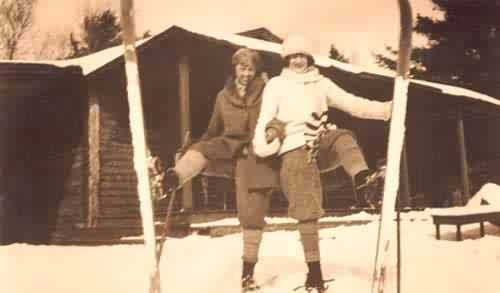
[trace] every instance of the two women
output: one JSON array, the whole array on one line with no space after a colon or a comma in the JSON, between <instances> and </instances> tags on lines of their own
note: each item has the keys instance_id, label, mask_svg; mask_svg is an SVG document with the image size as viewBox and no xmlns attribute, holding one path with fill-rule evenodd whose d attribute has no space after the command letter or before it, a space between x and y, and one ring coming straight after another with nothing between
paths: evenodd
<instances>
[{"instance_id":1,"label":"two women","mask_svg":"<svg viewBox=\"0 0 500 293\"><path fill-rule=\"evenodd\" d=\"M253 277L265 223L264 218L269 209L273 189L281 188L289 200L289 215L299 221L298 227L308 268L305 286L309 292L325 292L320 263L318 228L318 220L323 213L319 167L327 166L340 160L346 170L355 178L364 178L368 169L358 145L350 132L341 130L327 131L319 145L318 160L313 163L308 162L308 152L304 149L306 125L313 113L323 113L330 107L336 107L361 118L389 119L390 104L369 101L350 95L319 74L305 39L300 38L288 38L284 45L283 57L287 66L280 75L272 79L267 85L261 76L262 62L258 53L248 49L240 49L232 57L233 73L223 89L219 92L208 128L199 143L192 146L177 163L175 167L168 169L164 175L164 189L170 192L176 189L206 168L209 162L235 164L235 171L238 216L243 232L243 250L242 287L243 293L259 289Z\"/></svg>"}]
</instances>

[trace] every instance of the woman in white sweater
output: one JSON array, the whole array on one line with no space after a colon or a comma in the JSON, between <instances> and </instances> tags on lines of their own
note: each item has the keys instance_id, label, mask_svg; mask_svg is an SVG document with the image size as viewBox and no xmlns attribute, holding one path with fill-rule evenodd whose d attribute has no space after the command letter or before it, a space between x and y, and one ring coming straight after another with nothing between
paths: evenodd
<instances>
[{"instance_id":1,"label":"woman in white sweater","mask_svg":"<svg viewBox=\"0 0 500 293\"><path fill-rule=\"evenodd\" d=\"M343 90L329 79L320 74L315 66L308 40L299 35L292 35L284 41L282 56L285 61L285 66L280 75L270 79L264 90L261 110L258 118L253 141L255 153L259 156L264 157L278 154L282 162L280 173L281 187L289 202L289 215L297 220L306 262L309 269L306 280L305 286L313 292L325 292L325 287L321 271L318 232L318 220L322 215L322 193L319 168L318 166L338 155L335 145L360 153L359 148L351 135L341 135L342 132L334 130L326 132L319 144L319 152L317 161L310 162L309 153L306 147L307 139L306 133L312 113L319 117L331 107L339 109L359 118L385 120L390 118L392 102L377 102L355 96ZM362 153L360 159L349 163L350 175L354 175L363 169L367 169ZM279 125L284 129L279 137L273 139L273 121L280 121Z\"/></svg>"}]
</instances>

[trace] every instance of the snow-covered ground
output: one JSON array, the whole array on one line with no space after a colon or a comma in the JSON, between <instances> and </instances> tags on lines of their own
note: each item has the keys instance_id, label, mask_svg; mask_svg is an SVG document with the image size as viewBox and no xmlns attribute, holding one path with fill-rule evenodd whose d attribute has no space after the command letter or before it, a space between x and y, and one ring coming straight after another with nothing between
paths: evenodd
<instances>
[{"instance_id":1,"label":"snow-covered ground","mask_svg":"<svg viewBox=\"0 0 500 293\"><path fill-rule=\"evenodd\" d=\"M94 247L38 246L16 244L0 248L0 292L19 293L23 292L56 293L62 292L121 293L136 293L147 292L147 278L143 245L123 245ZM402 258L403 262L402 281L402 292L409 292L500 293L500 282L497 278L500 270L500 228L486 223L486 236L479 239L479 225L475 224L463 226L464 242L454 241L455 231L454 226L442 226L442 240L434 240L434 227L428 211L405 213L402 224ZM241 234L234 234L217 238L195 235L180 239L168 239L161 264L163 292L238 292L241 261ZM335 281L331 283L329 292L370 292L378 222L374 221L366 225L344 226L320 230L324 275L334 277ZM262 245L260 261L256 269L256 279L264 281L275 275L279 275L273 284L262 292L291 292L291 288L303 283L306 270L297 231L266 232ZM389 282L392 288L386 292L395 292L396 257L393 251Z\"/></svg>"}]
</instances>

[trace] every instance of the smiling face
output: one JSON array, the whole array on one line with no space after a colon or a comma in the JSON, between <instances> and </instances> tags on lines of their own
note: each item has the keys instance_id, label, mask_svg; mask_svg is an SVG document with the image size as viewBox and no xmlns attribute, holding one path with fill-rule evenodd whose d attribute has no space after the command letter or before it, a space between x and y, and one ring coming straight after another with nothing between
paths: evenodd
<instances>
[{"instance_id":1,"label":"smiling face","mask_svg":"<svg viewBox=\"0 0 500 293\"><path fill-rule=\"evenodd\" d=\"M256 74L256 66L250 63L244 62L239 62L235 67L235 82L240 85L246 87L247 87L250 82L255 78Z\"/></svg>"},{"instance_id":2,"label":"smiling face","mask_svg":"<svg viewBox=\"0 0 500 293\"><path fill-rule=\"evenodd\" d=\"M288 68L293 71L297 73L302 73L306 71L306 70L309 66L309 60L307 56L307 55L300 53L296 54L293 54L289 56L288 57L289 62L288 63Z\"/></svg>"}]
</instances>

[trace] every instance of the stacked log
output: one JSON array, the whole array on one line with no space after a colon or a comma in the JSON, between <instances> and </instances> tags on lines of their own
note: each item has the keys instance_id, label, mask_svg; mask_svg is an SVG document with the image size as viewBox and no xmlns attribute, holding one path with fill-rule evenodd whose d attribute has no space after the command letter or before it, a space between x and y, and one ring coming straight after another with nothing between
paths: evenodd
<instances>
[{"instance_id":1,"label":"stacked log","mask_svg":"<svg viewBox=\"0 0 500 293\"><path fill-rule=\"evenodd\" d=\"M136 218L140 219L139 202L137 192L137 180L133 164L133 149L131 144L130 129L124 125L120 125L116 116L110 113L102 112L100 137L101 143L101 161L99 191L99 218Z\"/></svg>"},{"instance_id":2,"label":"stacked log","mask_svg":"<svg viewBox=\"0 0 500 293\"><path fill-rule=\"evenodd\" d=\"M86 146L79 146L73 150L68 156L72 160L72 165L67 176L64 188L64 196L60 205L58 213L58 217L55 230L52 236L52 241L57 241L57 239L66 238L70 237L75 228L84 226L84 219L86 218L87 192L88 161L87 156L88 150Z\"/></svg>"},{"instance_id":3,"label":"stacked log","mask_svg":"<svg viewBox=\"0 0 500 293\"><path fill-rule=\"evenodd\" d=\"M140 217L139 200L137 190L137 179L133 164L133 148L131 142L131 137L129 128L124 119L120 119L117 113L111 113L103 111L101 118L101 126L100 139L101 159L99 191L99 226L113 226L119 229L125 229L135 227L140 223ZM148 129L147 134L149 146L153 154L158 155L165 161L167 166L172 164L164 150L169 149L161 144L165 140L165 136L161 136L158 131ZM159 220L161 220L168 202L165 200L155 204L155 217ZM179 195L174 206L174 210L179 210L181 206L181 198Z\"/></svg>"}]
</instances>

